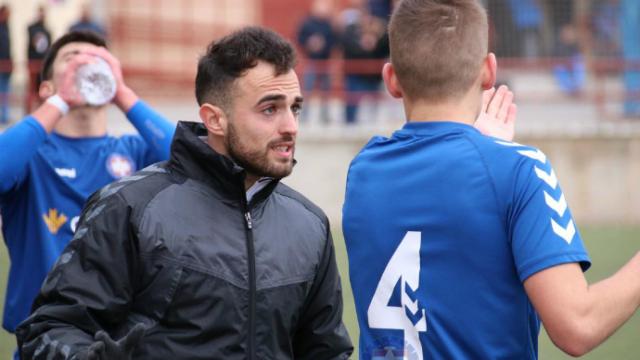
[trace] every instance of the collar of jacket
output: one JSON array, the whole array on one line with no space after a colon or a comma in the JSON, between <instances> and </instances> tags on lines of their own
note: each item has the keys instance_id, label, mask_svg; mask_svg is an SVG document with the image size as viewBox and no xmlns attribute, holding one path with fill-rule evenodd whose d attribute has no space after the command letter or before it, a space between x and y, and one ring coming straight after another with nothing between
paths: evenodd
<instances>
[{"instance_id":1,"label":"collar of jacket","mask_svg":"<svg viewBox=\"0 0 640 360\"><path fill-rule=\"evenodd\" d=\"M200 137L207 137L207 131L202 123L179 121L175 133L171 146L171 154L169 162L169 166L190 178L209 184L219 191L224 198L235 201L245 202L246 196L244 181L246 174L244 169L229 158L216 152L205 142ZM280 179L275 179L253 196L252 204L262 201L273 191Z\"/></svg>"}]
</instances>

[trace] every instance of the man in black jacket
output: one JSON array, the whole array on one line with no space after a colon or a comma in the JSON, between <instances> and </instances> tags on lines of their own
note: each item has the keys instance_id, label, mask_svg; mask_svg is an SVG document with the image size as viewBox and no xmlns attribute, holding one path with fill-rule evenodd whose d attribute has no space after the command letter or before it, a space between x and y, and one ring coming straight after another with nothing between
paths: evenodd
<instances>
[{"instance_id":1,"label":"man in black jacket","mask_svg":"<svg viewBox=\"0 0 640 360\"><path fill-rule=\"evenodd\" d=\"M273 32L251 26L212 43L199 63L195 89L202 123L179 122L169 162L157 164L108 186L92 196L82 214L75 236L45 281L31 316L21 324L17 332L22 358L123 359L347 359L353 350L342 320L342 294L327 217L316 205L278 181L291 173L302 98L298 81L293 69L295 54L290 44Z\"/></svg>"}]
</instances>

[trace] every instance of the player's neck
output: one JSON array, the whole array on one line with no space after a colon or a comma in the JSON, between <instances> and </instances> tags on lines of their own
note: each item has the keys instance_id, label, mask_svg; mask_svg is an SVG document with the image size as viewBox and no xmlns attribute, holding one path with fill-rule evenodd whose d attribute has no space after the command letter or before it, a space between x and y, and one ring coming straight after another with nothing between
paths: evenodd
<instances>
[{"instance_id":1,"label":"player's neck","mask_svg":"<svg viewBox=\"0 0 640 360\"><path fill-rule=\"evenodd\" d=\"M423 100L413 101L409 101L405 99L404 103L407 120L411 122L446 121L458 122L473 125L479 113L481 99L481 95L474 92L455 100L447 100L435 102L431 102Z\"/></svg>"},{"instance_id":2,"label":"player's neck","mask_svg":"<svg viewBox=\"0 0 640 360\"><path fill-rule=\"evenodd\" d=\"M106 135L106 107L100 108L80 108L72 110L56 124L55 129L54 127L55 132L61 135L74 138L85 137L97 137Z\"/></svg>"}]
</instances>

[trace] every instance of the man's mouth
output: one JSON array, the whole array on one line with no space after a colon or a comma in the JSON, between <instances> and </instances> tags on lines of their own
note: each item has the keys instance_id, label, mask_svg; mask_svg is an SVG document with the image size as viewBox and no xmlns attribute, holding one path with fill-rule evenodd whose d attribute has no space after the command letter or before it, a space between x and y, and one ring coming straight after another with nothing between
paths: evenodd
<instances>
[{"instance_id":1,"label":"man's mouth","mask_svg":"<svg viewBox=\"0 0 640 360\"><path fill-rule=\"evenodd\" d=\"M292 143L290 144L279 144L272 146L272 149L279 155L285 157L290 157L292 153L294 147Z\"/></svg>"}]
</instances>

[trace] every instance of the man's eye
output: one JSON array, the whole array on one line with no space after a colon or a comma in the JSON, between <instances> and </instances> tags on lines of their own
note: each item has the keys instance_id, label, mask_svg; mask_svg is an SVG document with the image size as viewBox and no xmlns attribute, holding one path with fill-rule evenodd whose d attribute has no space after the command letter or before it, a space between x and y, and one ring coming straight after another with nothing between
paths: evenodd
<instances>
[{"instance_id":1,"label":"man's eye","mask_svg":"<svg viewBox=\"0 0 640 360\"><path fill-rule=\"evenodd\" d=\"M276 112L276 108L272 106L262 110L263 114L268 115L272 115Z\"/></svg>"},{"instance_id":2,"label":"man's eye","mask_svg":"<svg viewBox=\"0 0 640 360\"><path fill-rule=\"evenodd\" d=\"M293 113L293 114L298 115L300 114L302 110L302 106L298 104L291 106L291 109Z\"/></svg>"}]
</instances>

